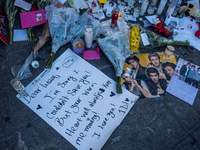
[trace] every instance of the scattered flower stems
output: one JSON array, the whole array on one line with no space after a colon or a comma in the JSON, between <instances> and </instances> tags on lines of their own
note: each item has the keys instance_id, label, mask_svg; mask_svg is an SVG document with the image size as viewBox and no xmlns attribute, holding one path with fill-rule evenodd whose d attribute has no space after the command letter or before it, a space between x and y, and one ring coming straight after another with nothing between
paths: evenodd
<instances>
[{"instance_id":1,"label":"scattered flower stems","mask_svg":"<svg viewBox=\"0 0 200 150\"><path fill-rule=\"evenodd\" d=\"M45 68L51 69L52 65L52 64L54 60L55 53L53 52L51 52L51 53L47 60L45 64Z\"/></svg>"},{"instance_id":2,"label":"scattered flower stems","mask_svg":"<svg viewBox=\"0 0 200 150\"><path fill-rule=\"evenodd\" d=\"M14 6L14 4L15 0L7 0L6 3L6 11L8 19L9 25L10 38L9 43L11 45L13 41L13 30L12 32L14 23L15 19L15 16L18 10L18 7Z\"/></svg>"},{"instance_id":3,"label":"scattered flower stems","mask_svg":"<svg viewBox=\"0 0 200 150\"><path fill-rule=\"evenodd\" d=\"M122 94L121 81L121 77L120 76L116 76L116 89L117 93Z\"/></svg>"},{"instance_id":4,"label":"scattered flower stems","mask_svg":"<svg viewBox=\"0 0 200 150\"><path fill-rule=\"evenodd\" d=\"M28 42L35 42L37 40L34 33L33 34L32 28L28 28L27 30Z\"/></svg>"}]
</instances>

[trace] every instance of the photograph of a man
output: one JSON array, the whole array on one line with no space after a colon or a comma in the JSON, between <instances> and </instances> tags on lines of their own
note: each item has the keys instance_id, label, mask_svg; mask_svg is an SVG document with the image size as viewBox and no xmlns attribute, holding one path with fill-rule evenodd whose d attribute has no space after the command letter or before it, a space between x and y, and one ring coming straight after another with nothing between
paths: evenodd
<instances>
[{"instance_id":1,"label":"photograph of a man","mask_svg":"<svg viewBox=\"0 0 200 150\"><path fill-rule=\"evenodd\" d=\"M186 78L190 69L191 65L190 63L187 63L187 65L183 65L180 70L180 75L179 79L183 81L185 81Z\"/></svg>"},{"instance_id":2,"label":"photograph of a man","mask_svg":"<svg viewBox=\"0 0 200 150\"><path fill-rule=\"evenodd\" d=\"M166 80L170 80L171 79L169 75L165 72L162 66L163 62L160 62L160 55L158 55L158 54L154 52L155 53L150 53L148 54L148 58L154 68L156 68L159 72L159 78L161 78Z\"/></svg>"},{"instance_id":3,"label":"photograph of a man","mask_svg":"<svg viewBox=\"0 0 200 150\"><path fill-rule=\"evenodd\" d=\"M191 66L191 70L190 68L186 77L185 82L191 85L192 85L193 79L194 79L195 67L194 65Z\"/></svg>"},{"instance_id":4,"label":"photograph of a man","mask_svg":"<svg viewBox=\"0 0 200 150\"><path fill-rule=\"evenodd\" d=\"M195 69L193 84L192 85L197 88L198 88L198 83L200 80L200 66L199 69L198 67L196 71Z\"/></svg>"},{"instance_id":5,"label":"photograph of a man","mask_svg":"<svg viewBox=\"0 0 200 150\"><path fill-rule=\"evenodd\" d=\"M153 98L153 94L154 96L157 95L163 95L165 93L168 83L165 79L163 79L159 78L159 73L157 69L152 67L151 68L147 68L147 75L149 79L149 80L146 81L146 83L150 92Z\"/></svg>"},{"instance_id":6,"label":"photograph of a man","mask_svg":"<svg viewBox=\"0 0 200 150\"><path fill-rule=\"evenodd\" d=\"M132 75L133 79L137 80L141 79L143 80L147 79L145 72L146 68L146 67L141 66L139 62L140 62L140 59L136 56L129 56L131 57L127 57L125 61L125 63L126 63L132 67L133 68L130 68L134 70L133 77Z\"/></svg>"},{"instance_id":7,"label":"photograph of a man","mask_svg":"<svg viewBox=\"0 0 200 150\"><path fill-rule=\"evenodd\" d=\"M123 70L123 74L122 72L121 77L124 81L121 85L128 90L138 96L142 98L147 97L145 98L150 98L151 96L151 95L146 84L143 80L138 80L138 82L129 75L126 70ZM140 85L137 83L140 82Z\"/></svg>"}]
</instances>

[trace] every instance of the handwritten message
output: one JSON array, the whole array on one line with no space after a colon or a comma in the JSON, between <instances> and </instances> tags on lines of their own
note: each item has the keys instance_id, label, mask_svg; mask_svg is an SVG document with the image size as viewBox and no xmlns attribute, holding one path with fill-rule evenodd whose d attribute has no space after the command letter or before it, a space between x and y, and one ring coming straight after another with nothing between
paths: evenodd
<instances>
[{"instance_id":1,"label":"handwritten message","mask_svg":"<svg viewBox=\"0 0 200 150\"><path fill-rule=\"evenodd\" d=\"M116 83L96 68L68 49L54 62L51 70L45 70L26 87L29 94L26 98L20 98L19 94L17 97L42 118L66 139L78 149L88 149L97 150L101 149L109 137L115 129L121 122L137 100L139 98L123 88L123 94L116 94Z\"/></svg>"}]
</instances>

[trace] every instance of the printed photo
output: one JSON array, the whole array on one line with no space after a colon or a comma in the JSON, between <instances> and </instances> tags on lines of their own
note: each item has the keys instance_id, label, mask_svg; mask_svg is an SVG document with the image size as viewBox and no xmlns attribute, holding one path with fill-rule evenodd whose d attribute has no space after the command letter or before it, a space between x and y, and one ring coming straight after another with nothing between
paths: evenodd
<instances>
[{"instance_id":1,"label":"printed photo","mask_svg":"<svg viewBox=\"0 0 200 150\"><path fill-rule=\"evenodd\" d=\"M173 77L175 77L184 82L196 88L198 88L198 84L200 80L200 66L198 66L185 60L181 59L180 58L175 69L175 74L174 72Z\"/></svg>"},{"instance_id":2,"label":"printed photo","mask_svg":"<svg viewBox=\"0 0 200 150\"><path fill-rule=\"evenodd\" d=\"M42 15L43 14L37 14L36 17L37 22L38 21L42 21L43 20Z\"/></svg>"},{"instance_id":3,"label":"printed photo","mask_svg":"<svg viewBox=\"0 0 200 150\"><path fill-rule=\"evenodd\" d=\"M157 52L152 53L149 53L136 55L132 55L126 58L125 62L121 76L121 80L122 86L134 94L140 97L141 98L158 98L162 97L165 93L167 87L170 80L173 75L176 65L176 60L174 56L174 55L167 56L164 52Z\"/></svg>"}]
</instances>

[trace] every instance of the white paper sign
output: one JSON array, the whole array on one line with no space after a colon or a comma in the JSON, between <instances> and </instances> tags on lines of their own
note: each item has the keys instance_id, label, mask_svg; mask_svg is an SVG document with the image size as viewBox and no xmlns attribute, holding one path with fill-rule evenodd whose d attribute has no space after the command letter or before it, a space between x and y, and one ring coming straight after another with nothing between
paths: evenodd
<instances>
[{"instance_id":1,"label":"white paper sign","mask_svg":"<svg viewBox=\"0 0 200 150\"><path fill-rule=\"evenodd\" d=\"M150 44L147 36L146 33L142 33L141 36L142 41L144 46L149 45Z\"/></svg>"},{"instance_id":2,"label":"white paper sign","mask_svg":"<svg viewBox=\"0 0 200 150\"><path fill-rule=\"evenodd\" d=\"M15 1L14 5L24 9L25 10L30 11L30 10L32 6L33 5L22 0L15 0Z\"/></svg>"},{"instance_id":3,"label":"white paper sign","mask_svg":"<svg viewBox=\"0 0 200 150\"><path fill-rule=\"evenodd\" d=\"M26 99L20 98L18 94L17 97L36 113L72 144L78 149L87 150L91 148L94 150L100 150L115 129L121 122L126 115L137 100L139 98L123 88L123 94L116 94L116 83L99 70L88 63L69 49L68 48L53 64L51 70L46 69L26 87L29 94Z\"/></svg>"},{"instance_id":4,"label":"white paper sign","mask_svg":"<svg viewBox=\"0 0 200 150\"><path fill-rule=\"evenodd\" d=\"M198 89L178 79L174 77L172 77L166 91L173 95L190 104L191 105L193 105L193 103L195 99L196 95L198 91Z\"/></svg>"}]
</instances>

